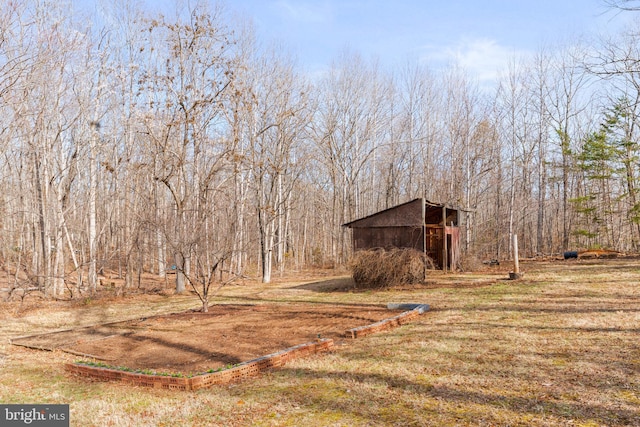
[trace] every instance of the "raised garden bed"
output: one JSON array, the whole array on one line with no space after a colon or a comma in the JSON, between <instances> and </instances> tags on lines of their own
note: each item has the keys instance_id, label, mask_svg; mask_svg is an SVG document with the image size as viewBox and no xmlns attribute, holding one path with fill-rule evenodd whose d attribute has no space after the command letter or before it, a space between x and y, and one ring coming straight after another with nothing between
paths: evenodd
<instances>
[{"instance_id":1,"label":"raised garden bed","mask_svg":"<svg viewBox=\"0 0 640 427\"><path fill-rule=\"evenodd\" d=\"M144 318L14 339L11 344L47 350L60 350L81 356L86 360L67 365L69 371L79 375L106 380L116 380L147 387L189 390L235 381L281 365L294 358L331 350L336 343L393 328L414 320L429 306L390 306L391 309L375 305L280 304L246 305L213 305L208 313L190 312Z\"/></svg>"}]
</instances>

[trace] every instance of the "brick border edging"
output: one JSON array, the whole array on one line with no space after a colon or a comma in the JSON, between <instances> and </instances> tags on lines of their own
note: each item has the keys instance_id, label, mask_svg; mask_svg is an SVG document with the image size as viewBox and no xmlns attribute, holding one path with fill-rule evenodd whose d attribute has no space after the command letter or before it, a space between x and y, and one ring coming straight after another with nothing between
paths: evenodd
<instances>
[{"instance_id":1,"label":"brick border edging","mask_svg":"<svg viewBox=\"0 0 640 427\"><path fill-rule=\"evenodd\" d=\"M332 351L334 344L333 339L319 339L319 340L298 345L236 365L231 368L211 373L206 373L190 377L175 377L159 375L152 375L86 365L79 363L70 363L65 365L66 370L79 376L96 378L102 380L108 381L112 380L145 387L178 390L195 390L208 387L217 384L227 384L247 377L254 376L268 369L282 366L291 360L320 352Z\"/></svg>"},{"instance_id":2,"label":"brick border edging","mask_svg":"<svg viewBox=\"0 0 640 427\"><path fill-rule=\"evenodd\" d=\"M379 321L372 324L350 329L346 331L345 335L354 339L366 336L375 333L395 328L407 323L413 320L429 309L429 305L425 304L389 304L388 307L391 308L396 306L404 308L406 306L411 309L396 316Z\"/></svg>"}]
</instances>

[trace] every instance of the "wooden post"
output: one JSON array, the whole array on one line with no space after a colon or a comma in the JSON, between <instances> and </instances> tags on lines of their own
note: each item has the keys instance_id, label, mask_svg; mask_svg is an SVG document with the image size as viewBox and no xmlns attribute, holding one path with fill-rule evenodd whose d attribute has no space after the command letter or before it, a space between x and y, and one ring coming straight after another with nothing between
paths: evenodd
<instances>
[{"instance_id":1,"label":"wooden post","mask_svg":"<svg viewBox=\"0 0 640 427\"><path fill-rule=\"evenodd\" d=\"M426 203L424 198L421 198L421 218L422 240L422 251L426 261L427 255L427 240L426 217ZM426 281L427 277L427 265L425 261L423 268L423 281Z\"/></svg>"},{"instance_id":2,"label":"wooden post","mask_svg":"<svg viewBox=\"0 0 640 427\"><path fill-rule=\"evenodd\" d=\"M448 246L446 230L446 206L442 206L442 228L443 234L442 232L443 244L443 271L448 271Z\"/></svg>"},{"instance_id":3,"label":"wooden post","mask_svg":"<svg viewBox=\"0 0 640 427\"><path fill-rule=\"evenodd\" d=\"M519 268L519 264L518 245L518 241L517 234L513 234L513 246L514 266L514 273L518 274L520 273Z\"/></svg>"}]
</instances>

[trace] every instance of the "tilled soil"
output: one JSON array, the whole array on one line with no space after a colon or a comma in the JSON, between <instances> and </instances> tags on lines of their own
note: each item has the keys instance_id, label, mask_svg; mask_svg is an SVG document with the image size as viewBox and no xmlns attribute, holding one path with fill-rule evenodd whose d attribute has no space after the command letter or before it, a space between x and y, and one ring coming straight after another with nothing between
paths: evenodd
<instances>
[{"instance_id":1,"label":"tilled soil","mask_svg":"<svg viewBox=\"0 0 640 427\"><path fill-rule=\"evenodd\" d=\"M208 313L196 312L177 313L66 331L13 340L14 344L46 349L61 349L89 359L96 359L113 366L122 366L133 369L146 369L162 372L198 373L249 360L319 338L332 338L337 341L344 340L345 330L370 324L397 315L399 311L391 311L382 306L366 305L290 304L228 305L211 305Z\"/></svg>"}]
</instances>

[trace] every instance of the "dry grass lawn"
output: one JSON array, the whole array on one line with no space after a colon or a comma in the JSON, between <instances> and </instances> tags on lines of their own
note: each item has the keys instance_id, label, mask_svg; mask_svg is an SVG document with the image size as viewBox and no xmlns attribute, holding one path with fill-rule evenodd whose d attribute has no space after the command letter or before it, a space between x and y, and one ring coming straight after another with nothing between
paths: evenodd
<instances>
[{"instance_id":1,"label":"dry grass lawn","mask_svg":"<svg viewBox=\"0 0 640 427\"><path fill-rule=\"evenodd\" d=\"M10 337L196 308L199 302L192 296L147 295L124 299L85 301L82 305L60 302L44 303L29 298L23 306L0 302L0 403L70 403L72 426L131 426L276 425L369 426L373 425L460 426L605 426L640 425L640 259L609 259L523 263L524 279L515 283L506 280L507 270L468 274L433 274L427 285L380 291L346 291L347 278L288 279L269 285L247 283L224 288L217 300L228 303L364 303L411 302L430 303L432 310L411 325L344 344L331 354L300 359L260 377L227 386L191 392L176 392L130 387L115 383L85 382L65 373L63 363L77 358L66 353L31 350L9 345Z\"/></svg>"}]
</instances>

